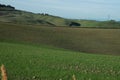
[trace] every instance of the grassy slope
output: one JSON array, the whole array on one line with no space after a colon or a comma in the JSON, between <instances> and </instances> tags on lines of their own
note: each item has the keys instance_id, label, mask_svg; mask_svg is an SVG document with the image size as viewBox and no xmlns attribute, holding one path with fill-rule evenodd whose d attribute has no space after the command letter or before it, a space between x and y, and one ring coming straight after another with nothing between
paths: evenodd
<instances>
[{"instance_id":1,"label":"grassy slope","mask_svg":"<svg viewBox=\"0 0 120 80\"><path fill-rule=\"evenodd\" d=\"M99 21L89 20L74 20L77 22L81 24L83 26L81 27L86 27L91 28L92 27L96 28L100 22Z\"/></svg>"},{"instance_id":2,"label":"grassy slope","mask_svg":"<svg viewBox=\"0 0 120 80\"><path fill-rule=\"evenodd\" d=\"M54 27L38 26L33 26L17 25L2 23L0 23L0 41L18 42L30 43L35 44L42 44L49 45L62 48L78 51L84 52L95 53L111 54L116 55L120 55L120 36L119 38L120 33L120 29L93 29L75 28L67 28L61 27L63 28L58 27Z\"/></svg>"},{"instance_id":3,"label":"grassy slope","mask_svg":"<svg viewBox=\"0 0 120 80\"><path fill-rule=\"evenodd\" d=\"M73 20L81 24L81 27L92 28L105 28L118 29L120 28L120 22L114 21L115 20L102 21L88 20Z\"/></svg>"},{"instance_id":4,"label":"grassy slope","mask_svg":"<svg viewBox=\"0 0 120 80\"><path fill-rule=\"evenodd\" d=\"M49 15L37 14L29 12L17 10L15 11L0 11L1 14L5 14L1 16L0 17L0 21L5 22L10 22L20 24L36 24L41 25L41 22L38 21L41 20L45 23L43 24L49 25L51 25L46 22L48 22L57 26L66 26L69 24L67 22L71 21L60 17L58 17Z\"/></svg>"},{"instance_id":5,"label":"grassy slope","mask_svg":"<svg viewBox=\"0 0 120 80\"><path fill-rule=\"evenodd\" d=\"M72 22L77 22L81 24L82 25L78 27L85 27L92 28L90 27L97 28L120 28L120 22L117 22L113 20L107 21L103 21L87 20L77 20L67 19L55 16L49 15L40 14L36 14L31 12L16 10L14 11L0 11L0 21L4 22L8 22L20 24L32 24L37 25L35 24L40 25L45 25L52 26L50 25L54 26L52 25L60 27L64 26L65 27L66 27Z\"/></svg>"},{"instance_id":6,"label":"grassy slope","mask_svg":"<svg viewBox=\"0 0 120 80\"><path fill-rule=\"evenodd\" d=\"M8 72L8 76L9 80L60 80L58 79L67 80L71 80L72 78L72 76L74 73L77 79L78 80L119 80L120 78L120 61L119 63L120 58L118 55L118 57L116 56L100 55L84 54L82 53L65 50L55 48L38 46L32 45L20 44L16 43L12 43L0 42L0 65L1 63L5 64L6 67ZM34 75L36 79L33 79Z\"/></svg>"}]
</instances>

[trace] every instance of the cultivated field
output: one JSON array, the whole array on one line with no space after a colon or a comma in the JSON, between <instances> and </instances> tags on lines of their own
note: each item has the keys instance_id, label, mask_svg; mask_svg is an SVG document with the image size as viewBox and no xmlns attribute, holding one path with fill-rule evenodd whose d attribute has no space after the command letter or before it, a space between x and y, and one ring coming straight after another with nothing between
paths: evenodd
<instances>
[{"instance_id":1,"label":"cultivated field","mask_svg":"<svg viewBox=\"0 0 120 80\"><path fill-rule=\"evenodd\" d=\"M77 80L119 80L120 78L120 56L101 55L89 54L71 51L62 49L54 48L53 47L40 45L40 46L24 44L12 43L0 42L0 61L1 65L2 63L6 66L8 74L8 79L11 80L61 80L72 80L72 76L73 74L76 76Z\"/></svg>"},{"instance_id":2,"label":"cultivated field","mask_svg":"<svg viewBox=\"0 0 120 80\"><path fill-rule=\"evenodd\" d=\"M76 51L91 53L107 54L120 55L120 36L119 38L120 33L120 29L103 29L85 28L72 28L66 27L68 28L62 27L57 27L35 26L37 25L30 26L10 24L4 23L0 23L0 41L11 42L16 42L38 44L48 45L60 48L63 48Z\"/></svg>"}]
</instances>

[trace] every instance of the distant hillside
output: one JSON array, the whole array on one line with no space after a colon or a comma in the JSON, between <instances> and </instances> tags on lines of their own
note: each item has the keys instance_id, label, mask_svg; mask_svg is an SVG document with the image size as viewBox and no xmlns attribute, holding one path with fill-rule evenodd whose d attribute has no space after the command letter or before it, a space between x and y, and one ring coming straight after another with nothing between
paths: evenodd
<instances>
[{"instance_id":1,"label":"distant hillside","mask_svg":"<svg viewBox=\"0 0 120 80\"><path fill-rule=\"evenodd\" d=\"M55 24L49 22L40 18L38 18L40 15L35 14L28 12L16 10L12 11L0 11L0 21L4 22L8 22L20 24L34 24L38 25L36 24L45 25L50 25L54 26Z\"/></svg>"},{"instance_id":2,"label":"distant hillside","mask_svg":"<svg viewBox=\"0 0 120 80\"><path fill-rule=\"evenodd\" d=\"M113 20L103 21L89 20L73 20L81 24L81 27L90 28L106 28L104 29L109 28L115 29L113 28L117 29L120 28L120 22L118 21Z\"/></svg>"},{"instance_id":3,"label":"distant hillside","mask_svg":"<svg viewBox=\"0 0 120 80\"><path fill-rule=\"evenodd\" d=\"M2 22L6 22L18 24L25 24L40 25L53 26L57 26L59 27L66 26L66 27L71 25L71 23L74 23L81 24L79 25L72 24L74 28L75 27L79 27L92 28L120 28L120 22L114 21L116 20L103 21L87 20L82 20L70 19L66 19L61 17L55 16L45 13L39 13L37 14L30 12L18 10L15 9L15 7L8 5L6 5L0 4L0 21Z\"/></svg>"},{"instance_id":4,"label":"distant hillside","mask_svg":"<svg viewBox=\"0 0 120 80\"><path fill-rule=\"evenodd\" d=\"M13 7L9 5L4 5L0 4L0 21L5 22L10 22L20 24L30 24L41 25L45 25L60 26L69 26L71 20L65 19L60 17L54 16L44 13L34 14L36 13L29 12L18 10L17 10Z\"/></svg>"}]
</instances>

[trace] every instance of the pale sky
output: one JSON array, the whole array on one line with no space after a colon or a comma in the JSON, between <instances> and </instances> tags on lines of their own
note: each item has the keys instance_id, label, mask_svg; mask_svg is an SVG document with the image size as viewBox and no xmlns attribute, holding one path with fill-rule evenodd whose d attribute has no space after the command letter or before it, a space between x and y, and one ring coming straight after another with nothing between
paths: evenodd
<instances>
[{"instance_id":1,"label":"pale sky","mask_svg":"<svg viewBox=\"0 0 120 80\"><path fill-rule=\"evenodd\" d=\"M0 0L1 5L2 4L6 4L11 5L15 7L16 7L16 9L24 10L36 13L47 13L52 15L59 16L66 18L75 19L83 19L100 20L108 20L109 18L112 19L116 20L120 20L120 0Z\"/></svg>"}]
</instances>

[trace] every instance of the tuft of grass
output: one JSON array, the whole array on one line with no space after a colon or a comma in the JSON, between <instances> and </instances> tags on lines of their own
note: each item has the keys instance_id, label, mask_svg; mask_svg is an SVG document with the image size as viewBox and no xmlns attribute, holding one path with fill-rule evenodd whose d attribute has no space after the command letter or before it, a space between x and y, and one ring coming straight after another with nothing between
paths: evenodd
<instances>
[{"instance_id":1,"label":"tuft of grass","mask_svg":"<svg viewBox=\"0 0 120 80\"><path fill-rule=\"evenodd\" d=\"M73 73L72 80L76 80L76 78L74 74Z\"/></svg>"},{"instance_id":2,"label":"tuft of grass","mask_svg":"<svg viewBox=\"0 0 120 80\"><path fill-rule=\"evenodd\" d=\"M2 79L0 80L7 80L7 72L5 67L2 63L1 69L1 73Z\"/></svg>"}]
</instances>

